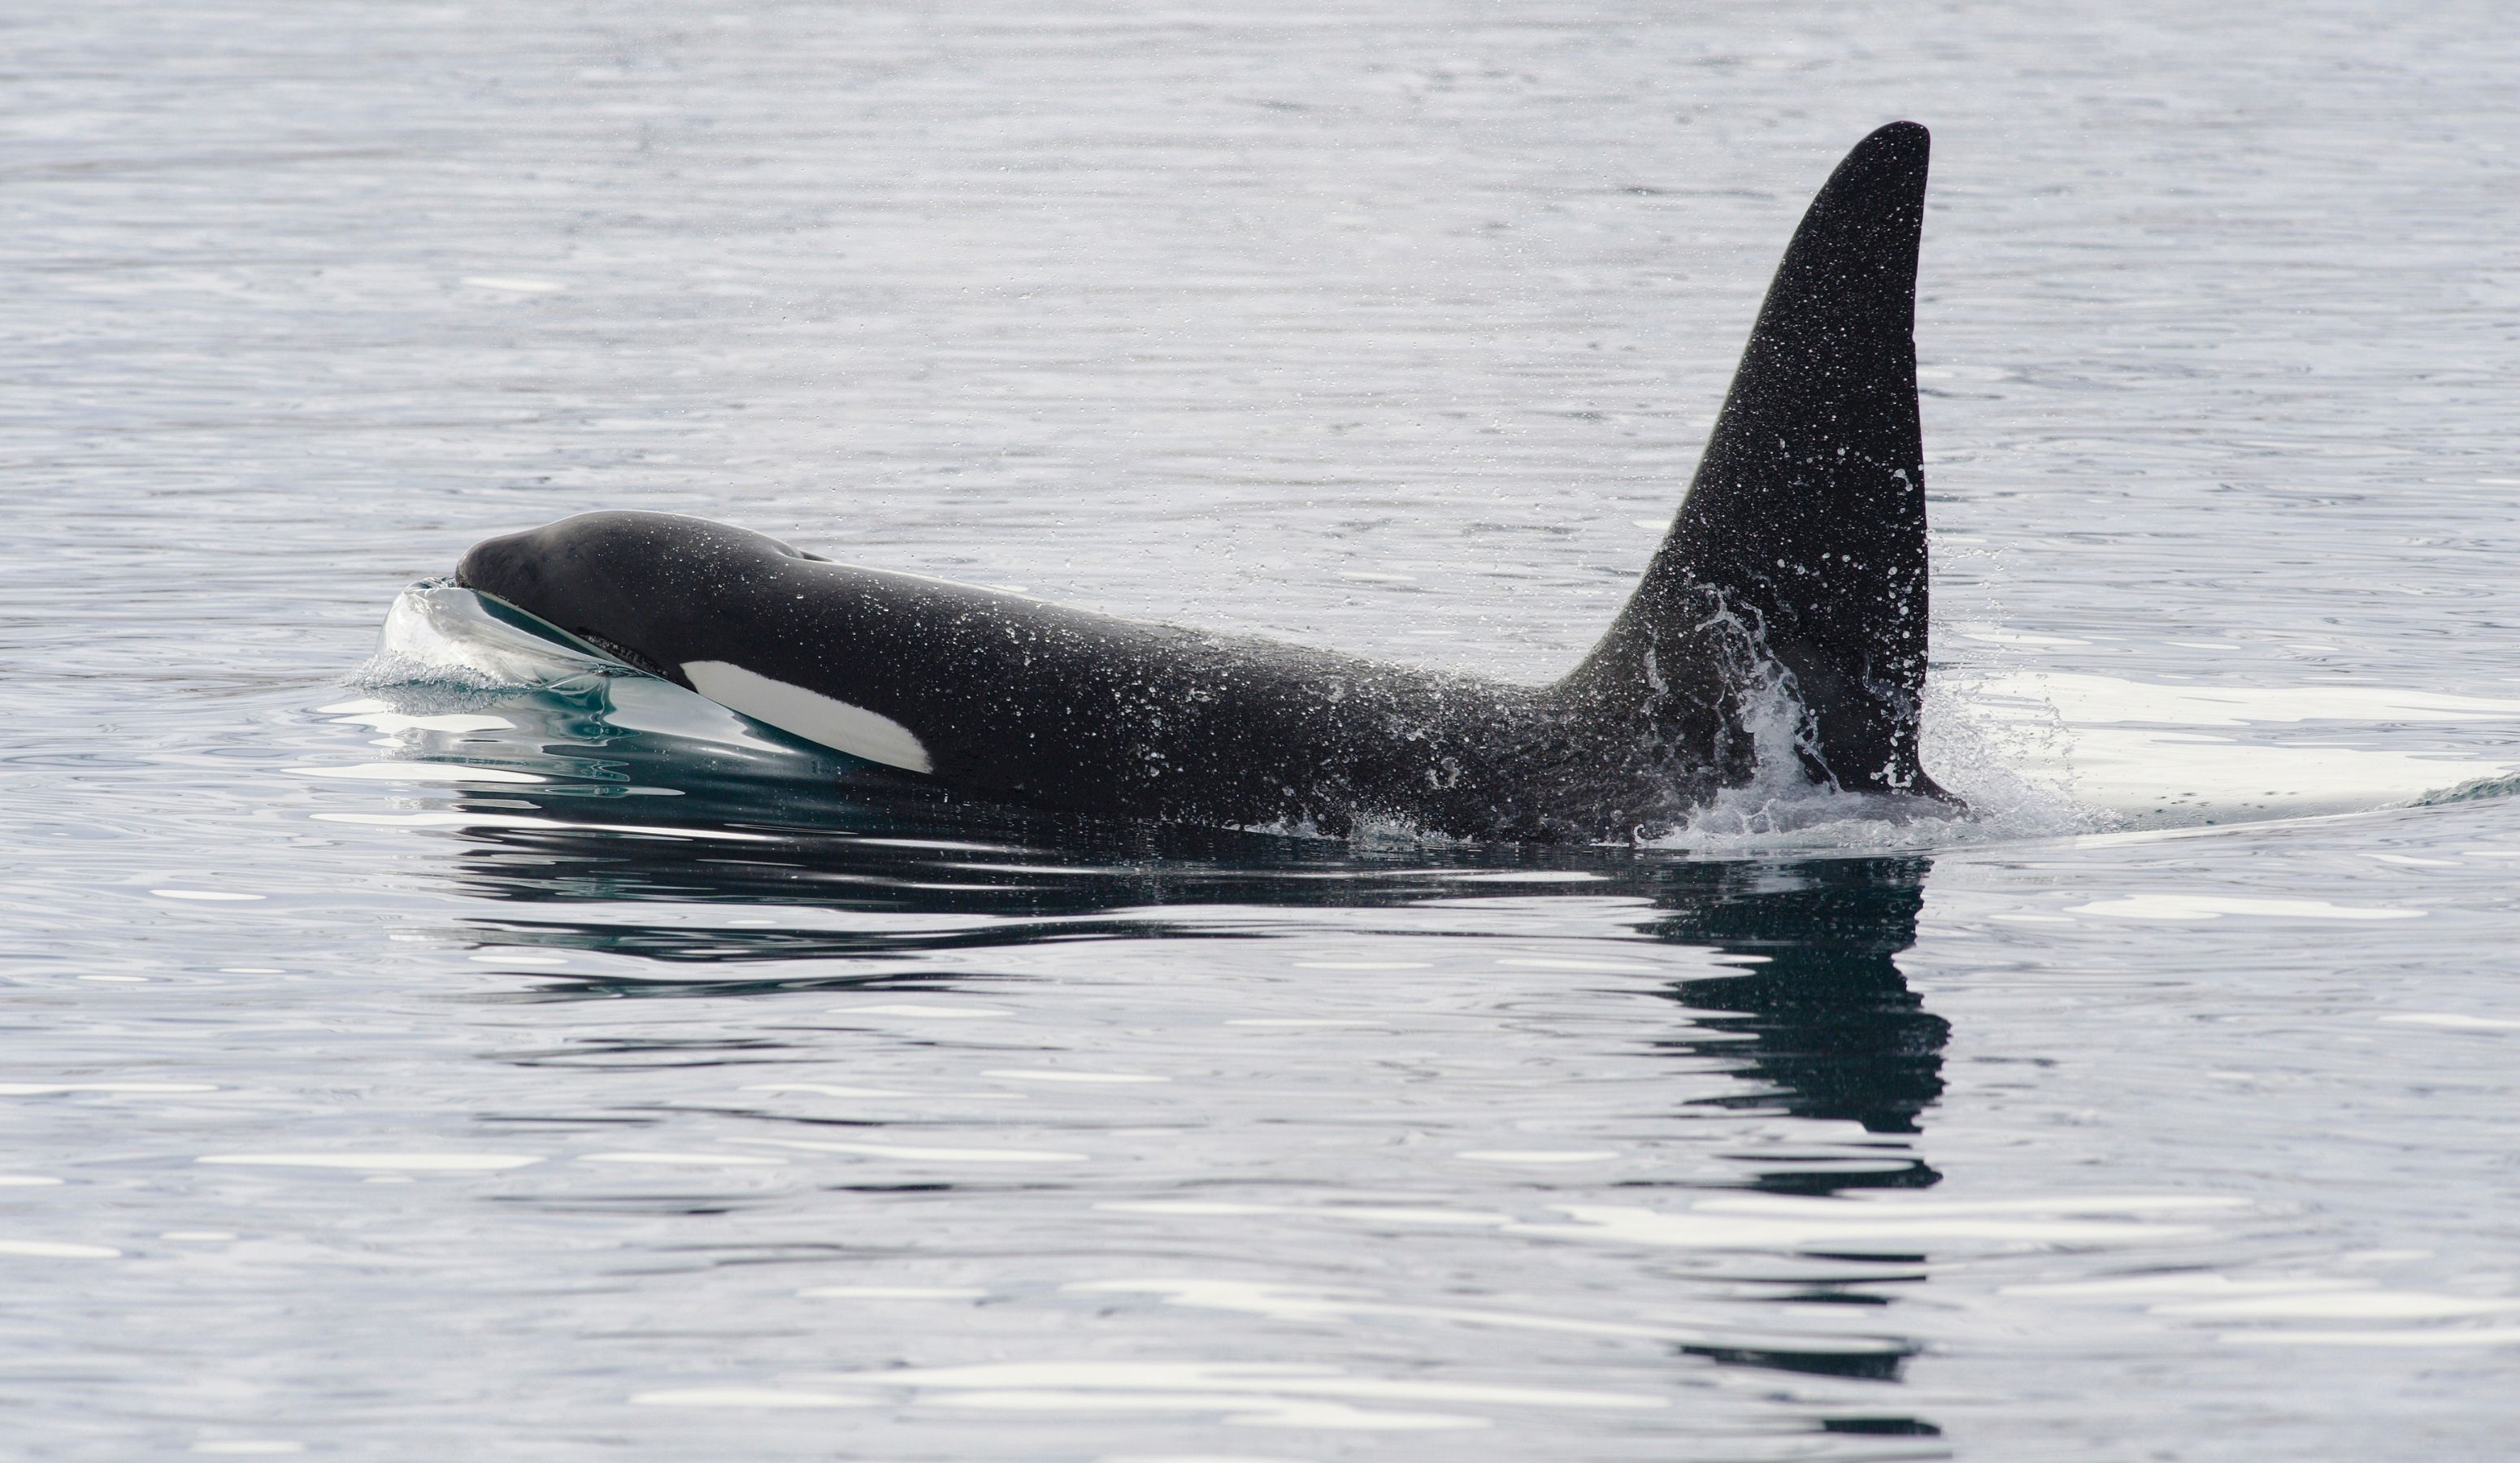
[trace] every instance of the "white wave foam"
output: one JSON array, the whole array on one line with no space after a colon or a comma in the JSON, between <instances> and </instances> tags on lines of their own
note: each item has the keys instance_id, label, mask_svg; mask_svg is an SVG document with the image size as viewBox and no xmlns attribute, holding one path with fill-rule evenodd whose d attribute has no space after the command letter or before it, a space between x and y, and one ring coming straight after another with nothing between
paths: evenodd
<instances>
[{"instance_id":1,"label":"white wave foam","mask_svg":"<svg viewBox=\"0 0 2520 1463\"><path fill-rule=\"evenodd\" d=\"M1813 781L1802 767L1806 718L1789 686L1772 680L1744 694L1741 712L1757 752L1756 773L1749 784L1724 790L1672 832L1640 839L1642 847L1722 856L1784 853L1888 853L1976 842L2063 836L2107 830L2115 825L2108 814L2078 806L2061 788L2017 770L2018 750L2057 734L2054 729L1997 724L1974 714L1957 693L1939 682L1928 686L1923 726L1924 759L1930 773L1966 806L1957 807L1924 797L1843 791Z\"/></svg>"},{"instance_id":2,"label":"white wave foam","mask_svg":"<svg viewBox=\"0 0 2520 1463\"><path fill-rule=\"evenodd\" d=\"M2520 718L2520 700L2461 696L2384 687L2315 685L2249 687L2154 684L2094 675L2016 673L1980 676L1961 685L1963 714L2031 776L2046 778L2080 804L2127 828L2188 826L2347 813L2509 794L2513 766L2498 750L2488 759L2462 747L2408 745L2410 727L2489 726ZM2310 729L2258 733L2256 728Z\"/></svg>"},{"instance_id":3,"label":"white wave foam","mask_svg":"<svg viewBox=\"0 0 2520 1463\"><path fill-rule=\"evenodd\" d=\"M388 611L377 653L347 681L362 690L400 687L431 687L466 691L535 689L588 682L621 669L604 658L549 641L494 617L474 593L440 581L427 581L404 588Z\"/></svg>"},{"instance_id":4,"label":"white wave foam","mask_svg":"<svg viewBox=\"0 0 2520 1463\"><path fill-rule=\"evenodd\" d=\"M1972 843L2255 821L2506 796L2520 789L2509 765L2449 750L2386 745L2407 725L2469 725L2520 715L2520 702L2366 687L2223 687L2157 685L2092 676L2003 675L1939 678L1927 688L1923 758L1931 774L1968 805L1966 813L1919 799L1838 792L1810 782L1795 756L1802 714L1789 694L1772 690L1742 708L1759 755L1753 781L1723 792L1669 834L1641 841L1647 847L1720 856L1896 852ZM2320 727L2317 741L2250 733L2250 728Z\"/></svg>"}]
</instances>

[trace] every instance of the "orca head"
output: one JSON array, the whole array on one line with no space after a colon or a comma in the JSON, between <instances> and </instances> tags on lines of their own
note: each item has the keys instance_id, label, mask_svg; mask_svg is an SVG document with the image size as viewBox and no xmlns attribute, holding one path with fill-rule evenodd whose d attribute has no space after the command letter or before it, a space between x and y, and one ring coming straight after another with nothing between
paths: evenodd
<instances>
[{"instance_id":1,"label":"orca head","mask_svg":"<svg viewBox=\"0 0 2520 1463\"><path fill-rule=\"evenodd\" d=\"M631 666L687 686L679 667L691 655L702 609L713 589L745 581L768 559L827 560L765 535L696 517L655 512L605 511L580 514L537 528L484 540L467 551L456 567L455 584L489 597Z\"/></svg>"}]
</instances>

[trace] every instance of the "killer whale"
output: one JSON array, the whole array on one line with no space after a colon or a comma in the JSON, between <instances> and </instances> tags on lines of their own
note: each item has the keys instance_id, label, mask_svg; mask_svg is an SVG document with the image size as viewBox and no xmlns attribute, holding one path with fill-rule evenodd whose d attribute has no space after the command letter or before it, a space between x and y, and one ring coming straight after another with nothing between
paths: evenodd
<instances>
[{"instance_id":1,"label":"killer whale","mask_svg":"<svg viewBox=\"0 0 2520 1463\"><path fill-rule=\"evenodd\" d=\"M455 581L582 644L814 743L985 795L1120 817L1346 833L1374 819L1462 837L1556 841L1619 838L1671 825L1757 770L1753 719L1780 693L1798 710L1793 753L1811 778L1845 789L1949 799L1918 764L1917 723L1927 652L1926 517L1912 329L1930 140L1923 126L1897 121L1859 142L1821 188L1783 254L1692 482L1634 595L1585 660L1556 683L1532 687L1413 669L1270 641L1136 621L928 577L834 562L744 529L677 514L594 512L476 544L461 559Z\"/></svg>"}]
</instances>

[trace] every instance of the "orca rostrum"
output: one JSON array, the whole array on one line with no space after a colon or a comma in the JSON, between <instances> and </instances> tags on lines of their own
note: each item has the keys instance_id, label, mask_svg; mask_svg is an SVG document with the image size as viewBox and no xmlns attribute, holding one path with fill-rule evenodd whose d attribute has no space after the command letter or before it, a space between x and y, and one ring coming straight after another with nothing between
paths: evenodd
<instances>
[{"instance_id":1,"label":"orca rostrum","mask_svg":"<svg viewBox=\"0 0 2520 1463\"><path fill-rule=\"evenodd\" d=\"M1634 596L1587 658L1556 683L1532 687L1402 667L1271 641L1143 622L913 574L836 563L754 532L678 514L595 512L477 544L462 557L456 581L595 649L805 740L986 796L1113 816L1343 834L1376 822L1469 838L1598 841L1668 829L1759 772L1761 730L1781 720L1802 774L1835 789L1949 799L1918 765L1918 713L1927 660L1927 529L1912 327L1929 147L1924 127L1898 121L1857 144L1813 200L1780 263L1692 483Z\"/></svg>"}]
</instances>

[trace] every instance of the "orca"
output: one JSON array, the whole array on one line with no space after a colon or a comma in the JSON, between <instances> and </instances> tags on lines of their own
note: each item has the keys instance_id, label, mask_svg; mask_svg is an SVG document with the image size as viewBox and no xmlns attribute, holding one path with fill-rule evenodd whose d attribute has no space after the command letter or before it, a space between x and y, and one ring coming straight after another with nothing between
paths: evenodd
<instances>
[{"instance_id":1,"label":"orca","mask_svg":"<svg viewBox=\"0 0 2520 1463\"><path fill-rule=\"evenodd\" d=\"M456 582L585 646L803 739L977 795L1109 816L1345 835L1381 821L1469 839L1596 842L1665 830L1759 771L1758 719L1783 704L1802 773L1833 788L1952 801L1918 764L1918 713L1927 660L1927 530L1912 329L1929 145L1923 126L1896 121L1863 139L1824 182L1785 250L1693 479L1633 596L1590 654L1552 685L1518 685L1403 667L1271 641L1138 621L913 574L833 562L755 532L675 513L598 511L477 544L461 558Z\"/></svg>"}]
</instances>

